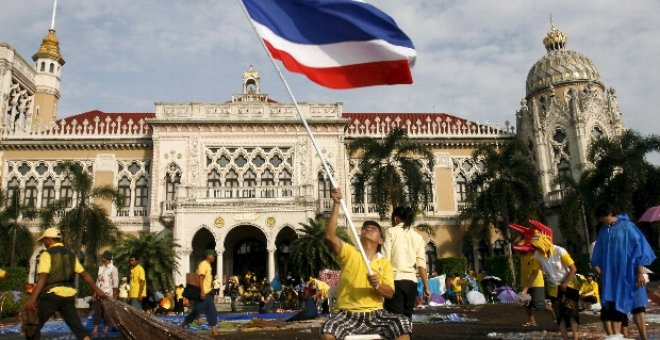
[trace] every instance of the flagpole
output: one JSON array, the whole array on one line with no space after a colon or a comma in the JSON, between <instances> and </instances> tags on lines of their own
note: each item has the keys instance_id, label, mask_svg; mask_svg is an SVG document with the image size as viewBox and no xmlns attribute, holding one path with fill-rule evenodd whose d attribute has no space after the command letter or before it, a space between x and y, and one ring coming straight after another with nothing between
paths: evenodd
<instances>
[{"instance_id":1,"label":"flagpole","mask_svg":"<svg viewBox=\"0 0 660 340\"><path fill-rule=\"evenodd\" d=\"M321 162L323 168L333 188L338 188L337 184L328 166L327 162L323 156L315 138L308 124L288 83L276 62L269 51L251 19L247 10L242 0L237 0L253 31L260 41L262 46L269 58L273 66L277 72L286 89L289 96L293 102L297 113L308 135ZM372 275L370 264L351 218L344 198L341 197L340 204L348 222L351 231L356 241L357 245L367 269L369 275Z\"/></svg>"}]
</instances>

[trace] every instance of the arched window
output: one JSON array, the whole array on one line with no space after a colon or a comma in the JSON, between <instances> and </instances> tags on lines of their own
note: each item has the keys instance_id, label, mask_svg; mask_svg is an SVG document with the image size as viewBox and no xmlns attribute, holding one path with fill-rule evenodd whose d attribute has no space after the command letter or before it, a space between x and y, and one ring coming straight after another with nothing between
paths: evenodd
<instances>
[{"instance_id":1,"label":"arched window","mask_svg":"<svg viewBox=\"0 0 660 340\"><path fill-rule=\"evenodd\" d=\"M435 245L431 242L428 242L425 249L426 249L426 255L427 269L429 274L430 274L436 271L435 265L435 261L437 258L437 253Z\"/></svg>"},{"instance_id":2,"label":"arched window","mask_svg":"<svg viewBox=\"0 0 660 340\"><path fill-rule=\"evenodd\" d=\"M180 168L174 163L169 166L167 174L165 179L166 185L166 201L172 202L175 201L178 187L181 182L181 173Z\"/></svg>"},{"instance_id":3,"label":"arched window","mask_svg":"<svg viewBox=\"0 0 660 340\"><path fill-rule=\"evenodd\" d=\"M54 65L52 62L49 67L49 73L54 73Z\"/></svg>"},{"instance_id":4,"label":"arched window","mask_svg":"<svg viewBox=\"0 0 660 340\"><path fill-rule=\"evenodd\" d=\"M284 186L291 186L292 184L292 176L290 172L286 169L285 169L280 173L279 180L279 185Z\"/></svg>"},{"instance_id":5,"label":"arched window","mask_svg":"<svg viewBox=\"0 0 660 340\"><path fill-rule=\"evenodd\" d=\"M48 177L43 183L41 207L46 207L50 204L55 200L55 181L50 177Z\"/></svg>"},{"instance_id":6,"label":"arched window","mask_svg":"<svg viewBox=\"0 0 660 340\"><path fill-rule=\"evenodd\" d=\"M273 186L274 184L274 176L273 172L269 169L267 169L262 173L261 178L261 186Z\"/></svg>"},{"instance_id":7,"label":"arched window","mask_svg":"<svg viewBox=\"0 0 660 340\"><path fill-rule=\"evenodd\" d=\"M565 159L566 158L561 158L561 159L557 167L558 173L558 175L560 179L559 186L560 184L560 190L566 189L565 188L565 182L564 178L571 177L571 169L570 162Z\"/></svg>"},{"instance_id":8,"label":"arched window","mask_svg":"<svg viewBox=\"0 0 660 340\"><path fill-rule=\"evenodd\" d=\"M243 178L243 186L246 187L251 187L256 186L256 176L255 172L250 169L244 173Z\"/></svg>"},{"instance_id":9,"label":"arched window","mask_svg":"<svg viewBox=\"0 0 660 340\"><path fill-rule=\"evenodd\" d=\"M15 194L17 199L20 199L20 183L18 179L14 177L8 182L7 191L6 202L4 203L8 206L9 206L11 201L14 197Z\"/></svg>"},{"instance_id":10,"label":"arched window","mask_svg":"<svg viewBox=\"0 0 660 340\"><path fill-rule=\"evenodd\" d=\"M134 207L147 207L148 201L148 181L143 175L136 181L135 190L135 202Z\"/></svg>"},{"instance_id":11,"label":"arched window","mask_svg":"<svg viewBox=\"0 0 660 340\"><path fill-rule=\"evenodd\" d=\"M42 61L40 67L40 71L43 72L45 71L45 62Z\"/></svg>"},{"instance_id":12,"label":"arched window","mask_svg":"<svg viewBox=\"0 0 660 340\"><path fill-rule=\"evenodd\" d=\"M36 208L38 191L38 184L37 180L32 176L26 183L25 189L24 202L24 207Z\"/></svg>"},{"instance_id":13,"label":"arched window","mask_svg":"<svg viewBox=\"0 0 660 340\"><path fill-rule=\"evenodd\" d=\"M456 186L455 188L458 202L465 202L467 197L467 181L464 175L459 173L456 177Z\"/></svg>"},{"instance_id":14,"label":"arched window","mask_svg":"<svg viewBox=\"0 0 660 340\"><path fill-rule=\"evenodd\" d=\"M221 186L221 177L219 173L216 169L214 169L208 174L207 183L207 187L212 188Z\"/></svg>"},{"instance_id":15,"label":"arched window","mask_svg":"<svg viewBox=\"0 0 660 340\"><path fill-rule=\"evenodd\" d=\"M317 179L318 179L318 198L321 199L326 198L330 198L331 188L331 183L326 177L323 171L319 171Z\"/></svg>"},{"instance_id":16,"label":"arched window","mask_svg":"<svg viewBox=\"0 0 660 340\"><path fill-rule=\"evenodd\" d=\"M73 205L73 190L71 181L69 177L65 177L62 181L60 187L60 200L64 200L66 209L67 208L71 208Z\"/></svg>"},{"instance_id":17,"label":"arched window","mask_svg":"<svg viewBox=\"0 0 660 340\"><path fill-rule=\"evenodd\" d=\"M231 169L227 174L225 178L225 186L230 187L238 187L239 184L238 179L238 175L234 169Z\"/></svg>"},{"instance_id":18,"label":"arched window","mask_svg":"<svg viewBox=\"0 0 660 340\"><path fill-rule=\"evenodd\" d=\"M121 206L123 208L130 208L131 200L131 182L127 176L123 176L119 181L118 183L117 190L120 195L122 195Z\"/></svg>"}]
</instances>

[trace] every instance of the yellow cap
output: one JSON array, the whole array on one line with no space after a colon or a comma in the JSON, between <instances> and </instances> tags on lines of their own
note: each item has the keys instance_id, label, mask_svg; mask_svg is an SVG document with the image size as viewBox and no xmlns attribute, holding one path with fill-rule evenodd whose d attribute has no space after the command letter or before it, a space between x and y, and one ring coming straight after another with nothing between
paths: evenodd
<instances>
[{"instance_id":1,"label":"yellow cap","mask_svg":"<svg viewBox=\"0 0 660 340\"><path fill-rule=\"evenodd\" d=\"M37 240L37 241L41 241L42 239L47 237L49 238L58 239L62 239L61 234L59 229L54 227L53 227L46 229L42 234Z\"/></svg>"}]
</instances>

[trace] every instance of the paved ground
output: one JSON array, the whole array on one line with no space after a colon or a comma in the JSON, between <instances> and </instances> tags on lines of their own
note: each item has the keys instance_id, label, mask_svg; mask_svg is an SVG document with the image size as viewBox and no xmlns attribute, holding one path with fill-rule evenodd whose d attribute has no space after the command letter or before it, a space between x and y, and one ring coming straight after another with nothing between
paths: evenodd
<instances>
[{"instance_id":1,"label":"paved ground","mask_svg":"<svg viewBox=\"0 0 660 340\"><path fill-rule=\"evenodd\" d=\"M418 315L433 314L435 318L442 317L450 319L471 319L471 321L461 322L415 323L413 339L560 339L558 329L548 313L540 313L537 318L539 324L536 328L523 327L526 317L524 310L516 305L496 304L475 306L453 306L428 308L418 311ZM255 323L235 322L221 322L221 334L217 339L239 340L256 339L318 339L318 330L325 317L314 320L290 323L272 322ZM596 315L583 313L581 317L580 339L602 339L605 335ZM653 303L649 305L649 327L650 339L660 339L660 308ZM52 335L42 336L42 339L75 339L69 335ZM256 306L241 306L239 313L252 312L256 310ZM221 303L218 307L221 313L229 313L229 306ZM0 336L3 340L23 339L17 335ZM631 337L637 337L636 328L631 326Z\"/></svg>"}]
</instances>

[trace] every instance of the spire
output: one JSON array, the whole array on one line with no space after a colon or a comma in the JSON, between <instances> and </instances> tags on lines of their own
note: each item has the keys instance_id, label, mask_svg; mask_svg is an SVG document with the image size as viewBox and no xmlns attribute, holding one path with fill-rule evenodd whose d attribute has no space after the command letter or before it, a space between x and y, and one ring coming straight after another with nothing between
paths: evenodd
<instances>
[{"instance_id":1,"label":"spire","mask_svg":"<svg viewBox=\"0 0 660 340\"><path fill-rule=\"evenodd\" d=\"M567 41L567 35L556 28L553 21L552 15L551 13L550 18L551 30L547 33L543 40L543 44L548 52L564 49Z\"/></svg>"},{"instance_id":2,"label":"spire","mask_svg":"<svg viewBox=\"0 0 660 340\"><path fill-rule=\"evenodd\" d=\"M33 61L37 61L37 59L43 58L56 60L60 65L64 65L65 62L62 57L59 46L59 42L56 36L54 29L49 29L48 32L42 41L42 43L38 51L32 57Z\"/></svg>"}]
</instances>

